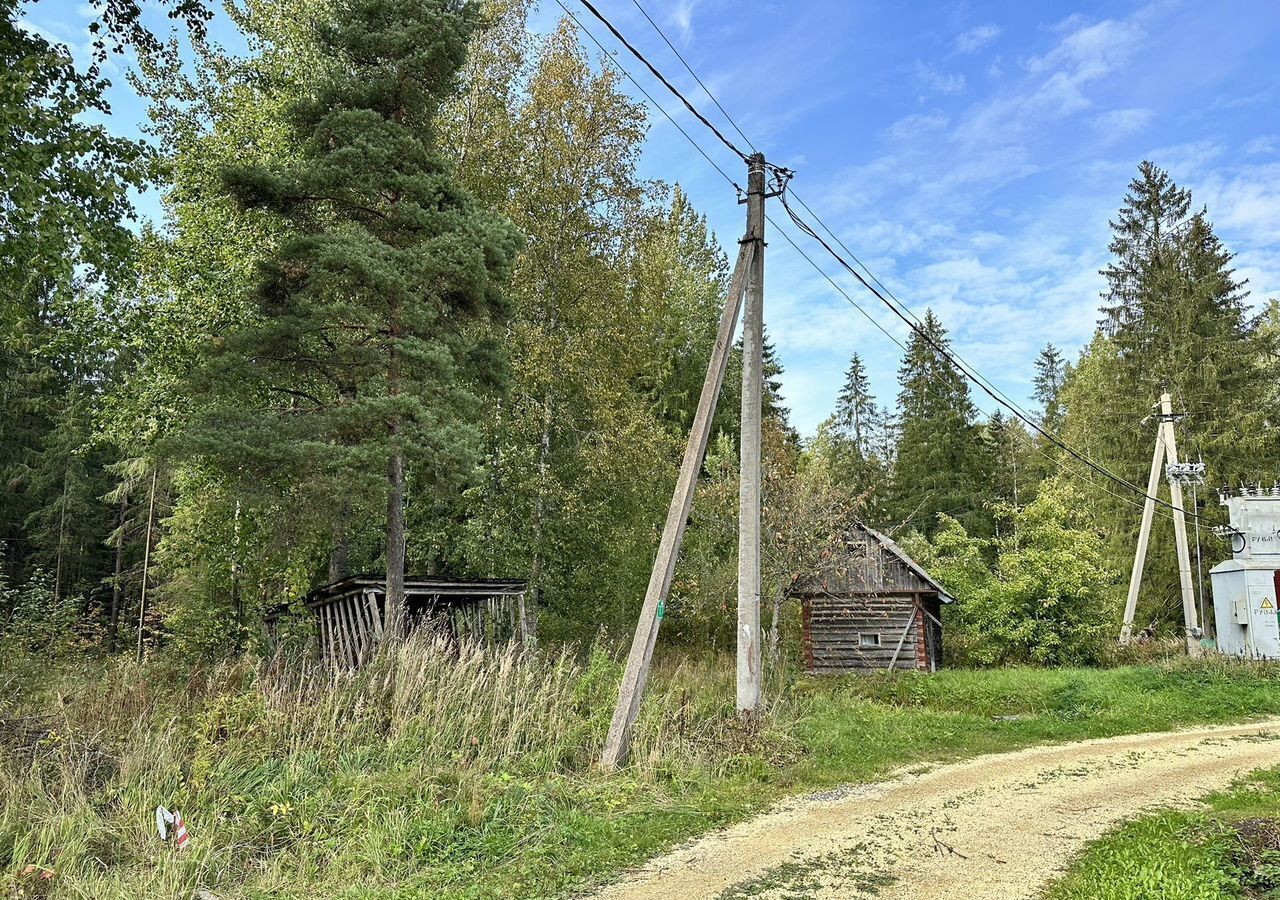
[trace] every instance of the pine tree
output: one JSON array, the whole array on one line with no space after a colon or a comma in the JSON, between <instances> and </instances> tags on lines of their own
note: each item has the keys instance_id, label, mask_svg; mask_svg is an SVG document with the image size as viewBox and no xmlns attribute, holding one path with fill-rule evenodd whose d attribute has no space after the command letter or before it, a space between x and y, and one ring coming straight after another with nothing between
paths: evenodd
<instances>
[{"instance_id":1,"label":"pine tree","mask_svg":"<svg viewBox=\"0 0 1280 900\"><path fill-rule=\"evenodd\" d=\"M937 527L939 513L946 513L966 523L971 530L986 530L989 518L983 507L985 482L990 478L989 465L975 422L977 411L972 402L966 380L943 353L950 346L944 328L930 309L926 314L919 332L913 332L899 372L899 412L897 452L893 470L894 511L899 522L909 522L930 535Z\"/></svg>"},{"instance_id":2,"label":"pine tree","mask_svg":"<svg viewBox=\"0 0 1280 900\"><path fill-rule=\"evenodd\" d=\"M405 506L409 472L425 494L456 478L474 463L481 396L500 379L502 366L494 347L476 338L477 324L503 310L500 284L508 277L520 239L510 223L481 209L458 187L435 147L433 120L440 100L450 91L478 21L474 7L444 0L350 0L332 23L319 26L318 43L330 63L313 95L297 102L291 111L298 142L298 163L273 170L228 168L226 186L242 207L268 209L282 218L288 230L276 253L262 263L257 322L226 338L204 373L207 385L247 384L260 403L244 411L243 392L205 418L194 434L198 448L213 457L293 477L331 478L342 494L373 486L380 468L385 474L387 599L386 616L391 630L402 628L405 564Z\"/></svg>"}]
</instances>

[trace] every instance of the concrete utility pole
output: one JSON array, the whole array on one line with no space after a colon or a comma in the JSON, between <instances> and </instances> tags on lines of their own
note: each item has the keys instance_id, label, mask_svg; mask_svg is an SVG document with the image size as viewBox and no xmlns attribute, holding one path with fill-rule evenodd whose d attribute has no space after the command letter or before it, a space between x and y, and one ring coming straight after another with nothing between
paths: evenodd
<instances>
[{"instance_id":1,"label":"concrete utility pole","mask_svg":"<svg viewBox=\"0 0 1280 900\"><path fill-rule=\"evenodd\" d=\"M1131 574L1122 626L1119 639L1120 644L1125 645L1130 643L1133 624L1154 514L1159 486L1160 474L1165 452L1163 440L1163 428L1157 427L1154 452L1147 486L1134 564Z\"/></svg>"},{"instance_id":2,"label":"concrete utility pole","mask_svg":"<svg viewBox=\"0 0 1280 900\"><path fill-rule=\"evenodd\" d=\"M740 490L737 637L737 708L740 713L751 713L758 707L761 695L761 642L760 619L761 575L760 571L762 358L765 202L765 161L762 154L750 156L747 195L747 237L756 247L747 284L743 334L743 372L740 433Z\"/></svg>"},{"instance_id":3,"label":"concrete utility pole","mask_svg":"<svg viewBox=\"0 0 1280 900\"><path fill-rule=\"evenodd\" d=\"M626 760L632 728L639 710L664 609L710 433L711 422L721 390L744 293L747 297L743 341L744 347L741 455L737 707L746 713L756 708L761 696L760 563L762 344L765 200L782 192L782 184L772 193L765 192L765 158L759 152L748 158L748 189L745 201L748 207L747 226L725 302L717 336L628 658L607 739L598 766L610 772Z\"/></svg>"},{"instance_id":4,"label":"concrete utility pole","mask_svg":"<svg viewBox=\"0 0 1280 900\"><path fill-rule=\"evenodd\" d=\"M1120 644L1130 643L1137 602L1153 520L1162 462L1166 462L1165 471L1169 481L1177 550L1187 652L1192 657L1201 655L1200 633L1187 536L1181 481L1177 471L1179 467L1171 395L1166 391L1160 398L1160 411L1153 458L1147 489L1134 563L1120 636Z\"/></svg>"},{"instance_id":5,"label":"concrete utility pole","mask_svg":"<svg viewBox=\"0 0 1280 900\"><path fill-rule=\"evenodd\" d=\"M717 335L671 503L625 669L607 739L599 764L602 770L611 771L626 760L632 727L639 710L656 641L680 546L691 508L694 491L708 441L712 419L723 382L746 281L758 249L749 236L741 242L740 251L724 306Z\"/></svg>"},{"instance_id":6,"label":"concrete utility pole","mask_svg":"<svg viewBox=\"0 0 1280 900\"><path fill-rule=\"evenodd\" d=\"M1187 650L1190 656L1200 656L1198 612L1193 584L1181 482L1174 472L1179 463L1177 452L1171 396L1167 392L1161 395L1161 427L1163 431L1167 460L1166 470L1170 486L1174 523Z\"/></svg>"}]
</instances>

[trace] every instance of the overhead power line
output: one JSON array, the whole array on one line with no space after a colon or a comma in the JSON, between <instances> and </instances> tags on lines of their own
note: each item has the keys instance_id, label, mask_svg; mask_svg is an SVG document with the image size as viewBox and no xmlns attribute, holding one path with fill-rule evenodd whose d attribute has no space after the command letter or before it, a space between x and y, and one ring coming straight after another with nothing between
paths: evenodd
<instances>
[{"instance_id":1,"label":"overhead power line","mask_svg":"<svg viewBox=\"0 0 1280 900\"><path fill-rule=\"evenodd\" d=\"M1145 489L1106 468L1057 437L954 353L940 344L921 327L920 320L895 296L892 301L885 295L892 293L859 259L857 264L868 273L866 278L789 206L785 189L792 174L791 170L772 164L766 164L775 174L779 189L779 197L792 222L810 238L817 241L833 259L962 375L986 395L1071 457L1116 484L1155 504L1174 510L1173 504L1146 493ZM579 0L590 13L685 106L692 115L743 161L748 161L748 156L736 146L704 115L588 0ZM561 0L558 4L622 74L638 88L655 108L664 115L730 185L741 194L741 188L706 151L605 47L602 43ZM878 329L905 351L904 345L859 305L782 230L778 229L785 239L861 313ZM653 20L646 12L646 17L747 143L754 147ZM821 221L803 201L796 199L851 257L856 258L825 223ZM1200 519L1198 514L1184 510L1185 514Z\"/></svg>"},{"instance_id":2,"label":"overhead power line","mask_svg":"<svg viewBox=\"0 0 1280 900\"><path fill-rule=\"evenodd\" d=\"M1003 398L966 367L942 344L904 313L837 252L806 222L790 208L785 193L779 196L783 206L795 225L822 246L834 259L932 348L934 352L946 360L979 389L1049 441L1072 457L1105 477L1145 498L1172 510L1177 509L1172 503L1148 494L1146 490L1094 461L1059 438L1012 403ZM1198 518L1198 514L1183 511Z\"/></svg>"},{"instance_id":3,"label":"overhead power line","mask_svg":"<svg viewBox=\"0 0 1280 900\"><path fill-rule=\"evenodd\" d=\"M633 45L619 31L589 0L580 0L583 6L611 32L615 38L661 82L675 97L679 99L692 115L706 127L729 149L746 162L749 156L736 146L709 120Z\"/></svg>"},{"instance_id":4,"label":"overhead power line","mask_svg":"<svg viewBox=\"0 0 1280 900\"><path fill-rule=\"evenodd\" d=\"M743 190L670 113L660 104L653 97L626 68L617 61L603 44L581 21L573 11L568 8L563 0L555 0L559 6L590 39L597 47L603 56L644 95L651 105L661 113L729 184L741 195ZM742 154L730 145L735 152Z\"/></svg>"},{"instance_id":5,"label":"overhead power line","mask_svg":"<svg viewBox=\"0 0 1280 900\"><path fill-rule=\"evenodd\" d=\"M845 253L852 259L881 291L890 298L907 314L919 324L924 324L919 316L903 301L893 293L857 255L852 252L833 229L814 212L794 190L789 190L789 194ZM1009 404L1015 407L1025 416L1032 416L1025 408L1018 404L990 380L977 371L958 351L952 348L950 352L973 373L974 377L981 378L988 388L995 391Z\"/></svg>"},{"instance_id":6,"label":"overhead power line","mask_svg":"<svg viewBox=\"0 0 1280 900\"><path fill-rule=\"evenodd\" d=\"M694 70L659 25L638 0L632 0L632 2L663 40L704 92L747 145L755 152L757 148Z\"/></svg>"}]
</instances>

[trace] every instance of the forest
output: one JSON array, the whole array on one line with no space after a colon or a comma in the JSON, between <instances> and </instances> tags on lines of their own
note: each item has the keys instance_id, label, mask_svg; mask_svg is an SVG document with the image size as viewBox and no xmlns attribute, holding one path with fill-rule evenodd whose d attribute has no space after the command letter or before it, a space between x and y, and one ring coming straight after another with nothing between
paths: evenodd
<instances>
[{"instance_id":1,"label":"forest","mask_svg":"<svg viewBox=\"0 0 1280 900\"><path fill-rule=\"evenodd\" d=\"M263 611L350 572L395 572L528 579L538 638L553 641L622 637L635 618L729 278L723 243L677 185L641 179L635 171L650 120L611 70L594 62L569 19L545 38L528 31L529 2L493 2L463 15L396 11L431 41L412 53L384 30L327 22L319 0L255 0L233 11L251 51L237 56L197 38L194 63L152 37L134 81L151 106L149 141L123 140L85 114L106 111L102 72L78 70L63 50L7 21L6 56L18 89L8 92L4 229L2 607L5 640L214 659L262 649ZM778 392L779 361L766 345L765 583L775 632L792 627L788 589L850 516L892 533L967 601L949 612L957 659L978 663L1096 661L1113 629L1139 517L1133 500L1014 414L980 412L970 383L937 347L949 347L946 325L928 311L901 361L897 385L872 387L855 352L835 407L815 435L798 435ZM1095 337L1075 358L1049 343L1034 361L1034 423L1121 477L1143 484L1151 432L1141 424L1162 388L1174 395L1185 452L1207 464L1209 485L1275 480L1278 304L1250 297L1205 210L1155 162L1143 161L1117 206ZM679 646L726 646L735 573L737 376L728 375L669 607L667 635ZM1158 526L1141 614L1175 624L1179 613L1170 529ZM129 192L147 186L163 195L164 221L136 222ZM426 73L411 93L386 80L407 66ZM355 78L334 60L360 60L366 44L377 52Z\"/></svg>"}]
</instances>

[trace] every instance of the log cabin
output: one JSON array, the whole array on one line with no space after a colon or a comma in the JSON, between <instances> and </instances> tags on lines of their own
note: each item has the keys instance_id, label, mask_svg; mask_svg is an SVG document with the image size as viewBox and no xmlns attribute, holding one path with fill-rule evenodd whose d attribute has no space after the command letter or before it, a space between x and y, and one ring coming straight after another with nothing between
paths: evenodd
<instances>
[{"instance_id":1,"label":"log cabin","mask_svg":"<svg viewBox=\"0 0 1280 900\"><path fill-rule=\"evenodd\" d=\"M952 603L955 599L915 561L885 535L856 520L823 553L813 572L799 580L791 592L801 600L804 654L807 671L814 673L866 672L893 669L935 672L942 662L942 605Z\"/></svg>"}]
</instances>

